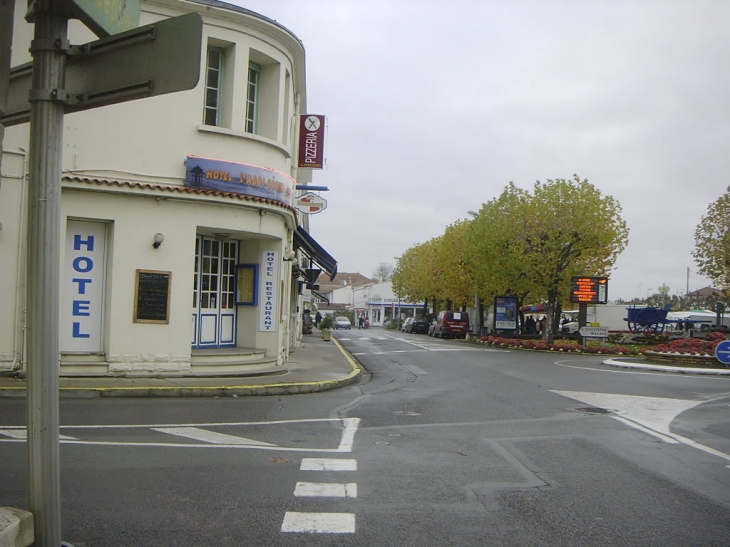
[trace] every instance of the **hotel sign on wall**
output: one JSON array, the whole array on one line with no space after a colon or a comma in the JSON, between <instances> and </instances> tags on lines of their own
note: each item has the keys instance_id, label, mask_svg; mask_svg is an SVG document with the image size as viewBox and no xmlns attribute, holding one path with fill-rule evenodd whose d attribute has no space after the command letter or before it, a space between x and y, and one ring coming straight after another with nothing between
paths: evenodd
<instances>
[{"instance_id":1,"label":"hotel sign on wall","mask_svg":"<svg viewBox=\"0 0 730 547\"><path fill-rule=\"evenodd\" d=\"M102 222L67 220L65 262L61 284L62 288L61 317L59 322L61 350L65 352L100 352L102 348L102 327L103 321L107 225Z\"/></svg>"},{"instance_id":2,"label":"hotel sign on wall","mask_svg":"<svg viewBox=\"0 0 730 547\"><path fill-rule=\"evenodd\" d=\"M324 155L325 119L324 115L316 115L306 114L300 116L299 139L299 154L298 167L302 167L316 169L323 169Z\"/></svg>"},{"instance_id":3,"label":"hotel sign on wall","mask_svg":"<svg viewBox=\"0 0 730 547\"><path fill-rule=\"evenodd\" d=\"M196 188L205 188L226 192L250 195L282 202L292 206L295 183L293 178L283 173L268 168L241 163L192 156L188 156L186 162L186 174L185 185Z\"/></svg>"},{"instance_id":4,"label":"hotel sign on wall","mask_svg":"<svg viewBox=\"0 0 730 547\"><path fill-rule=\"evenodd\" d=\"M323 198L311 192L307 192L295 199L295 207L301 212L307 214L316 214L327 208L327 201Z\"/></svg>"},{"instance_id":5,"label":"hotel sign on wall","mask_svg":"<svg viewBox=\"0 0 730 547\"><path fill-rule=\"evenodd\" d=\"M261 253L259 292L258 302L259 306L259 325L258 330L264 332L276 332L278 323L277 312L279 306L280 290L279 281L280 277L280 261L278 251L265 250Z\"/></svg>"}]
</instances>

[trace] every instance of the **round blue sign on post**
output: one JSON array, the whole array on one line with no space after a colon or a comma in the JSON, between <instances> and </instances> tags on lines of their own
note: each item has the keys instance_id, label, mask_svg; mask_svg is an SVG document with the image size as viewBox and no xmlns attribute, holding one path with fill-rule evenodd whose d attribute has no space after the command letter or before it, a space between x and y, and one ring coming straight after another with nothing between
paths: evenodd
<instances>
[{"instance_id":1,"label":"round blue sign on post","mask_svg":"<svg viewBox=\"0 0 730 547\"><path fill-rule=\"evenodd\" d=\"M726 340L721 342L716 346L715 351L715 356L719 362L725 365L730 365L730 340Z\"/></svg>"}]
</instances>

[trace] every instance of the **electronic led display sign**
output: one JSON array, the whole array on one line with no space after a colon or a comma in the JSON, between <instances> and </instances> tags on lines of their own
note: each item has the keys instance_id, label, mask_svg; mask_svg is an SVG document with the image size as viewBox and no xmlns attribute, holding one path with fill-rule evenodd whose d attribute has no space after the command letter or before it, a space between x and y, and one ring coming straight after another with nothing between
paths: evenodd
<instances>
[{"instance_id":1,"label":"electronic led display sign","mask_svg":"<svg viewBox=\"0 0 730 547\"><path fill-rule=\"evenodd\" d=\"M572 303L607 304L607 293L608 281L607 277L587 277L572 277L571 281L572 283L570 297Z\"/></svg>"}]
</instances>

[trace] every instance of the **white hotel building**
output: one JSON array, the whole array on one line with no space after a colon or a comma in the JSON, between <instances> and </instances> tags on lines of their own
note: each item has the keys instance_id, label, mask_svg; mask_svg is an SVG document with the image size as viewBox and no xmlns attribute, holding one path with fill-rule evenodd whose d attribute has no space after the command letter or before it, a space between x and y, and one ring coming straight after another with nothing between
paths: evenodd
<instances>
[{"instance_id":1,"label":"white hotel building","mask_svg":"<svg viewBox=\"0 0 730 547\"><path fill-rule=\"evenodd\" d=\"M302 284L304 267L312 261L333 276L338 263L306 233L306 216L295 209L296 186L311 183L312 169L298 168L299 119L307 113L304 47L297 37L277 22L242 8L214 0L143 0L140 26L193 12L203 17L200 78L194 89L65 115L61 185L60 374L143 374L199 375L260 370L282 366L301 339ZM0 178L0 273L5 289L0 296L0 372L26 370L27 237L29 123L6 127ZM29 62L33 26L24 20L26 2L17 1L11 66ZM98 39L79 21L69 21L69 42L79 45Z\"/></svg>"}]
</instances>

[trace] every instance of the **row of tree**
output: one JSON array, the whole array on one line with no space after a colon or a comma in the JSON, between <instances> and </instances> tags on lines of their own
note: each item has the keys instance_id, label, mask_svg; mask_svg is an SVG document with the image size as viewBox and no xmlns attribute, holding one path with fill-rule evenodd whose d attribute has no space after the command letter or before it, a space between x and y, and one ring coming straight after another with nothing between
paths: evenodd
<instances>
[{"instance_id":1,"label":"row of tree","mask_svg":"<svg viewBox=\"0 0 730 547\"><path fill-rule=\"evenodd\" d=\"M628 244L628 229L621 215L621 206L614 198L604 195L586 180L574 175L573 179L537 181L531 191L520 189L510 182L499 197L484 204L472 220L457 222L447 227L443 235L412 247L402 254L392 275L394 292L400 297L412 301L446 301L455 307L465 306L475 300L490 303L495 295L514 295L522 302L541 302L546 306L548 323L552 328L545 329L544 339L552 341L553 333L557 332L561 309L568 301L572 276L607 276L619 255Z\"/></svg>"}]
</instances>

